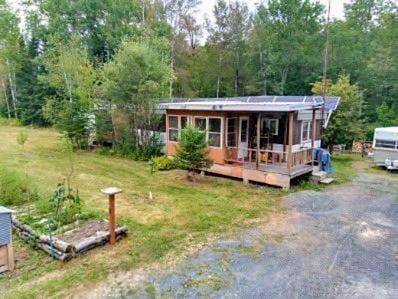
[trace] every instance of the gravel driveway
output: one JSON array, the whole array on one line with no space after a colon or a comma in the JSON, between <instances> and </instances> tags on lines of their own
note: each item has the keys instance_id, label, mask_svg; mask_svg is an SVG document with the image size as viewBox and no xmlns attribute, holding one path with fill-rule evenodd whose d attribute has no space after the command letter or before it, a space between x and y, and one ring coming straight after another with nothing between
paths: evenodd
<instances>
[{"instance_id":1,"label":"gravel driveway","mask_svg":"<svg viewBox=\"0 0 398 299\"><path fill-rule=\"evenodd\" d=\"M159 297L190 298L204 297L219 298L368 298L398 298L398 181L373 174L359 174L352 183L333 187L324 192L307 191L291 194L283 200L287 209L285 213L246 231L240 238L219 240L202 250L196 255L183 261L175 268L163 273L152 273L145 277L145 282L138 287L125 285L113 288L107 295L111 297L127 296L132 298Z\"/></svg>"}]
</instances>

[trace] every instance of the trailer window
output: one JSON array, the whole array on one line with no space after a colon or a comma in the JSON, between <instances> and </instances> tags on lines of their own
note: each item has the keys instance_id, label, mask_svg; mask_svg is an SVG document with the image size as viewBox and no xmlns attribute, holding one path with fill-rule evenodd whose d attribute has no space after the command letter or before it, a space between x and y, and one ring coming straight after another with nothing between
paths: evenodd
<instances>
[{"instance_id":1,"label":"trailer window","mask_svg":"<svg viewBox=\"0 0 398 299\"><path fill-rule=\"evenodd\" d=\"M396 149L397 147L397 143L396 141L386 140L376 139L375 143L375 147L383 148Z\"/></svg>"}]
</instances>

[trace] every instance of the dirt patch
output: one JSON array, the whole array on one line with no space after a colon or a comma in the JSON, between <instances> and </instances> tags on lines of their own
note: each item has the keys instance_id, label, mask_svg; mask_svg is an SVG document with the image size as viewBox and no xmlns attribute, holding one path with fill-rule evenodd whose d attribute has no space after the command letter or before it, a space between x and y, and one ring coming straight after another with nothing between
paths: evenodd
<instances>
[{"instance_id":1,"label":"dirt patch","mask_svg":"<svg viewBox=\"0 0 398 299\"><path fill-rule=\"evenodd\" d=\"M58 238L66 242L71 244L75 244L84 239L94 235L98 232L106 232L109 230L109 226L108 222L96 220L97 219L92 219L85 222L77 229L72 230L67 232L62 235L58 236Z\"/></svg>"}]
</instances>

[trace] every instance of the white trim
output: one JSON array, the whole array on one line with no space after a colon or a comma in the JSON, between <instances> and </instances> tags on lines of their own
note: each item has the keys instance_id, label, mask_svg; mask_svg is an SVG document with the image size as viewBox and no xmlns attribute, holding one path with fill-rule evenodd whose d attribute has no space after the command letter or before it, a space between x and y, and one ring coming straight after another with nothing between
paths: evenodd
<instances>
[{"instance_id":1,"label":"white trim","mask_svg":"<svg viewBox=\"0 0 398 299\"><path fill-rule=\"evenodd\" d=\"M317 107L321 107L321 105L316 105L309 103L280 103L274 102L260 103L229 103L222 101L216 101L211 103L205 102L196 102L174 103L162 103L158 104L158 109L190 110L213 111L261 111L278 111L282 112L291 111L295 111L312 109Z\"/></svg>"},{"instance_id":2,"label":"white trim","mask_svg":"<svg viewBox=\"0 0 398 299\"><path fill-rule=\"evenodd\" d=\"M207 117L207 142L209 139L209 133L218 134L217 132L210 132L209 129L209 120L212 119L220 119L220 145L218 146L210 146L210 145L208 146L212 148L216 148L218 149L223 148L223 117L214 116L211 116Z\"/></svg>"},{"instance_id":3,"label":"white trim","mask_svg":"<svg viewBox=\"0 0 398 299\"><path fill-rule=\"evenodd\" d=\"M182 117L186 117L187 119L187 123L188 125L192 124L192 116L188 115L180 115L171 114L167 115L168 118L167 123L168 121L167 136L167 142L178 143L178 141L176 141L170 140L170 136L169 131L170 129L179 131L178 132L178 137L180 137L181 131L182 130L181 123L181 119ZM172 127L170 127L170 121L169 117L177 117L177 122L178 128Z\"/></svg>"},{"instance_id":4,"label":"white trim","mask_svg":"<svg viewBox=\"0 0 398 299\"><path fill-rule=\"evenodd\" d=\"M276 121L276 133L271 133L271 135L278 136L279 130L279 119L277 118L262 117L261 120L261 127L262 129L264 125L263 124L266 120L267 124L266 127L270 128L270 121Z\"/></svg>"},{"instance_id":5,"label":"white trim","mask_svg":"<svg viewBox=\"0 0 398 299\"><path fill-rule=\"evenodd\" d=\"M311 129L312 121L308 120L305 120L301 122L301 133L300 137L301 143L305 143L311 141ZM307 130L308 136L308 138L304 140L303 141L304 124L304 123L308 123L309 125L308 132Z\"/></svg>"},{"instance_id":6,"label":"white trim","mask_svg":"<svg viewBox=\"0 0 398 299\"><path fill-rule=\"evenodd\" d=\"M223 129L224 124L223 117L217 116L192 116L193 121L193 125L196 126L196 119L204 119L205 121L206 143L207 142L209 141L209 120L210 118L215 119L220 119L220 142L220 146L213 146L209 145L208 147L211 148L215 148L219 149L223 148L223 144L224 138L223 136L224 132L224 127ZM217 132L212 132L215 133Z\"/></svg>"}]
</instances>

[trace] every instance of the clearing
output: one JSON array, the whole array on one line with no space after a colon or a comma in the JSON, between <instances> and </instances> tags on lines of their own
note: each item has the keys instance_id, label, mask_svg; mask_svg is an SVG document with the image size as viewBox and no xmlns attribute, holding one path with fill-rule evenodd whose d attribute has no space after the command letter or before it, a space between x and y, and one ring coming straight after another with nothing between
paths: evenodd
<instances>
[{"instance_id":1,"label":"clearing","mask_svg":"<svg viewBox=\"0 0 398 299\"><path fill-rule=\"evenodd\" d=\"M129 236L113 247L107 245L92 251L66 263L55 261L39 250L34 249L14 236L14 245L17 260L15 272L0 275L0 292L5 298L36 297L62 297L86 294L87 290L96 289L100 290L103 283L107 285L111 277L128 275L133 272L141 278L135 277L129 281L142 281L147 273L157 273L173 267L217 238L232 238L248 228L266 227L271 215L285 219L281 200L287 193L272 187L244 185L239 181L213 177L203 177L194 184L185 180L185 172L176 170L150 174L148 163L133 161L112 156L102 155L98 152L78 152L74 155L75 167L72 188L78 188L83 202L83 211L93 213L99 218L107 216L107 198L100 193L101 188L112 186L120 187L125 191L117 197L117 222L129 227ZM68 160L62 152L60 136L53 130L0 126L0 164L28 173L44 198L49 198L57 184L63 179L68 167ZM348 156L340 156L335 161L335 169L338 183L347 182L355 171L351 167L352 158ZM29 134L24 156L16 141L17 133L22 130ZM238 251L244 254L257 255L260 242L256 242L256 246L241 246ZM325 187L306 182L293 188L292 192L310 188L320 190ZM270 246L284 238L272 232L264 241ZM220 278L211 276L205 284L209 283L217 289L224 287ZM163 289L155 289L149 282L145 290L151 294L155 291L163 292ZM202 282L192 279L185 282L185 285L194 287ZM220 264L229 269L227 256ZM149 200L149 192L153 193L153 200Z\"/></svg>"},{"instance_id":2,"label":"clearing","mask_svg":"<svg viewBox=\"0 0 398 299\"><path fill-rule=\"evenodd\" d=\"M15 272L0 275L0 292L3 297L61 297L72 295L71 290L83 290L106 278L108 274L147 266L154 267L161 262L165 264L174 263L179 257L194 250L217 236L233 233L248 225L253 221L280 210L280 198L285 193L278 189L243 185L239 182L220 178L205 177L192 184L185 179L185 172L177 170L152 174L147 162L138 162L111 156L104 156L97 152L79 152L74 155L75 167L72 188L78 188L83 202L83 211L96 214L99 218L107 216L108 200L99 190L104 187L115 186L122 188L124 192L117 196L116 210L118 223L129 227L129 236L113 247L107 246L99 248L66 263L54 261L39 250L35 250L14 236L14 247L17 259ZM68 168L68 158L62 153L60 136L53 130L0 126L0 164L28 173L36 185L42 197L49 198L58 183L61 182ZM29 135L24 156L16 141L17 132L25 130ZM153 192L153 200L149 200L149 192Z\"/></svg>"},{"instance_id":3,"label":"clearing","mask_svg":"<svg viewBox=\"0 0 398 299\"><path fill-rule=\"evenodd\" d=\"M246 230L240 237L219 239L171 269L160 273L131 273L117 280L118 284L109 285L84 294L85 298L94 298L98 296L146 298L156 297L191 298L371 298L398 298L398 180L377 174L360 173L351 183L330 188L323 192L303 191L284 197L283 204L287 209L283 215L274 214L269 221Z\"/></svg>"}]
</instances>

